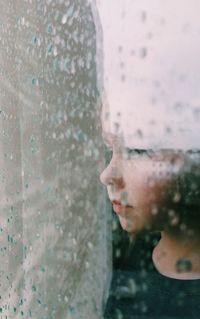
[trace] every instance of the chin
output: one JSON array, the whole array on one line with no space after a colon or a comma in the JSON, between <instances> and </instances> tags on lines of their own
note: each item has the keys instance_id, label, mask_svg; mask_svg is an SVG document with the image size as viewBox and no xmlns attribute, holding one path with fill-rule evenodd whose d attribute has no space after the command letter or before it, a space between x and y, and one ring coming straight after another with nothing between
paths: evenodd
<instances>
[{"instance_id":1,"label":"chin","mask_svg":"<svg viewBox=\"0 0 200 319\"><path fill-rule=\"evenodd\" d=\"M140 233L142 231L138 224L137 223L129 220L123 217L119 216L119 220L122 228L129 233L136 234Z\"/></svg>"}]
</instances>

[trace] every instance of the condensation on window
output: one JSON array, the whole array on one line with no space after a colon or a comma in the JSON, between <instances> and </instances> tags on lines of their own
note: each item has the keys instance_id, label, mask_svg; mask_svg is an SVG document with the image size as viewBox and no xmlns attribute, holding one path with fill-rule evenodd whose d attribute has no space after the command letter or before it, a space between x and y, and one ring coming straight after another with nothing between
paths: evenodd
<instances>
[{"instance_id":1,"label":"condensation on window","mask_svg":"<svg viewBox=\"0 0 200 319\"><path fill-rule=\"evenodd\" d=\"M101 89L102 104L101 115L102 134L106 151L107 164L101 174L100 179L106 190L113 212L113 278L104 318L160 318L199 317L200 244L199 220L200 206L200 120L199 116L200 106L199 84L200 80L199 46L200 26L198 13L200 5L197 0L190 1L172 0L165 2L157 0L116 0L97 0L97 4L101 25L103 58L103 85ZM99 66L101 71L102 62L100 58Z\"/></svg>"},{"instance_id":2,"label":"condensation on window","mask_svg":"<svg viewBox=\"0 0 200 319\"><path fill-rule=\"evenodd\" d=\"M200 44L199 0L170 0L166 2L142 0L36 0L1 0L0 27L0 181L1 206L0 233L0 318L71 319L95 319L153 318L157 317L178 318L182 317L199 318L200 241L199 226L200 162L200 101L199 96L200 66L199 62Z\"/></svg>"},{"instance_id":3,"label":"condensation on window","mask_svg":"<svg viewBox=\"0 0 200 319\"><path fill-rule=\"evenodd\" d=\"M100 129L100 123L97 119L99 104L99 92L97 84L96 53L96 29L90 2L77 0L41 1L23 0L11 1L1 1L0 24L0 128L1 132L0 143L0 186L1 202L0 235L0 318L33 318L37 319L54 318L100 318L111 272L110 261L111 250L109 244L109 217L106 213L105 196L99 182L99 175L104 161L103 148Z\"/></svg>"}]
</instances>

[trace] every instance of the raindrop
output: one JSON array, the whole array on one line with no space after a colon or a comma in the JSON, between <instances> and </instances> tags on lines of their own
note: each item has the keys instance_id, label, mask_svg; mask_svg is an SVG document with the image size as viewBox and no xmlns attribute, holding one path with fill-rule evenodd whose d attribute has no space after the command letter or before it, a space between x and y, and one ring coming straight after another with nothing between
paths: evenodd
<instances>
[{"instance_id":1,"label":"raindrop","mask_svg":"<svg viewBox=\"0 0 200 319\"><path fill-rule=\"evenodd\" d=\"M116 309L116 319L123 319L124 318L122 312L118 309Z\"/></svg>"},{"instance_id":2,"label":"raindrop","mask_svg":"<svg viewBox=\"0 0 200 319\"><path fill-rule=\"evenodd\" d=\"M121 46L118 47L118 52L121 53L122 53L123 49L123 47Z\"/></svg>"},{"instance_id":3,"label":"raindrop","mask_svg":"<svg viewBox=\"0 0 200 319\"><path fill-rule=\"evenodd\" d=\"M72 16L73 14L74 8L73 4L68 10L68 14L67 12L68 17Z\"/></svg>"},{"instance_id":4,"label":"raindrop","mask_svg":"<svg viewBox=\"0 0 200 319\"><path fill-rule=\"evenodd\" d=\"M92 243L90 242L88 242L88 246L91 251L94 247Z\"/></svg>"},{"instance_id":5,"label":"raindrop","mask_svg":"<svg viewBox=\"0 0 200 319\"><path fill-rule=\"evenodd\" d=\"M193 110L193 112L195 120L200 120L200 107L196 108Z\"/></svg>"},{"instance_id":6,"label":"raindrop","mask_svg":"<svg viewBox=\"0 0 200 319\"><path fill-rule=\"evenodd\" d=\"M141 305L141 311L144 313L146 313L148 309L146 303L143 302Z\"/></svg>"},{"instance_id":7,"label":"raindrop","mask_svg":"<svg viewBox=\"0 0 200 319\"><path fill-rule=\"evenodd\" d=\"M53 69L56 71L58 68L59 62L58 58L55 58L53 61Z\"/></svg>"},{"instance_id":8,"label":"raindrop","mask_svg":"<svg viewBox=\"0 0 200 319\"><path fill-rule=\"evenodd\" d=\"M38 43L38 38L35 36L33 36L32 39L32 44L34 44L34 45Z\"/></svg>"},{"instance_id":9,"label":"raindrop","mask_svg":"<svg viewBox=\"0 0 200 319\"><path fill-rule=\"evenodd\" d=\"M174 108L177 113L181 113L183 111L184 107L184 106L181 102L177 102L174 104Z\"/></svg>"},{"instance_id":10,"label":"raindrop","mask_svg":"<svg viewBox=\"0 0 200 319\"><path fill-rule=\"evenodd\" d=\"M165 130L166 134L171 134L172 133L172 129L170 127L166 127Z\"/></svg>"},{"instance_id":11,"label":"raindrop","mask_svg":"<svg viewBox=\"0 0 200 319\"><path fill-rule=\"evenodd\" d=\"M141 129L137 129L136 132L136 136L141 139L143 138L143 133Z\"/></svg>"},{"instance_id":12,"label":"raindrop","mask_svg":"<svg viewBox=\"0 0 200 319\"><path fill-rule=\"evenodd\" d=\"M53 55L56 56L58 55L58 51L56 45L53 50Z\"/></svg>"},{"instance_id":13,"label":"raindrop","mask_svg":"<svg viewBox=\"0 0 200 319\"><path fill-rule=\"evenodd\" d=\"M128 284L129 287L132 294L133 295L135 295L136 294L138 289L137 286L136 282L132 279L129 279Z\"/></svg>"},{"instance_id":14,"label":"raindrop","mask_svg":"<svg viewBox=\"0 0 200 319\"><path fill-rule=\"evenodd\" d=\"M126 81L126 76L123 74L121 77L121 81L124 82Z\"/></svg>"},{"instance_id":15,"label":"raindrop","mask_svg":"<svg viewBox=\"0 0 200 319\"><path fill-rule=\"evenodd\" d=\"M63 14L62 21L61 19L62 24L66 24L67 20L67 14L65 14L64 16Z\"/></svg>"},{"instance_id":16,"label":"raindrop","mask_svg":"<svg viewBox=\"0 0 200 319\"><path fill-rule=\"evenodd\" d=\"M118 224L117 220L114 220L113 218L112 225L112 230L115 231L118 229Z\"/></svg>"},{"instance_id":17,"label":"raindrop","mask_svg":"<svg viewBox=\"0 0 200 319\"><path fill-rule=\"evenodd\" d=\"M181 273L182 272L190 272L192 269L192 262L188 259L187 259L181 258L183 259L179 259L176 263L176 268L177 272Z\"/></svg>"},{"instance_id":18,"label":"raindrop","mask_svg":"<svg viewBox=\"0 0 200 319\"><path fill-rule=\"evenodd\" d=\"M25 17L21 17L21 20L20 18L21 25L25 25Z\"/></svg>"},{"instance_id":19,"label":"raindrop","mask_svg":"<svg viewBox=\"0 0 200 319\"><path fill-rule=\"evenodd\" d=\"M116 250L115 254L116 258L120 258L121 256L121 250L120 249L116 249Z\"/></svg>"},{"instance_id":20,"label":"raindrop","mask_svg":"<svg viewBox=\"0 0 200 319\"><path fill-rule=\"evenodd\" d=\"M150 31L147 35L148 40L149 39L152 39L153 35Z\"/></svg>"},{"instance_id":21,"label":"raindrop","mask_svg":"<svg viewBox=\"0 0 200 319\"><path fill-rule=\"evenodd\" d=\"M123 20L126 16L126 12L124 10L121 15L121 16Z\"/></svg>"},{"instance_id":22,"label":"raindrop","mask_svg":"<svg viewBox=\"0 0 200 319\"><path fill-rule=\"evenodd\" d=\"M116 134L118 133L120 128L120 124L116 122L114 124L114 130Z\"/></svg>"},{"instance_id":23,"label":"raindrop","mask_svg":"<svg viewBox=\"0 0 200 319\"><path fill-rule=\"evenodd\" d=\"M34 86L38 85L38 79L35 77L33 77L31 82L33 86L34 84Z\"/></svg>"},{"instance_id":24,"label":"raindrop","mask_svg":"<svg viewBox=\"0 0 200 319\"><path fill-rule=\"evenodd\" d=\"M76 311L75 307L71 305L69 307L69 311L71 315L75 315Z\"/></svg>"},{"instance_id":25,"label":"raindrop","mask_svg":"<svg viewBox=\"0 0 200 319\"><path fill-rule=\"evenodd\" d=\"M64 296L64 300L67 304L69 301L69 300L67 296Z\"/></svg>"},{"instance_id":26,"label":"raindrop","mask_svg":"<svg viewBox=\"0 0 200 319\"><path fill-rule=\"evenodd\" d=\"M142 290L143 292L144 290L144 292L148 290L148 287L146 283L142 283L142 288L141 286Z\"/></svg>"},{"instance_id":27,"label":"raindrop","mask_svg":"<svg viewBox=\"0 0 200 319\"><path fill-rule=\"evenodd\" d=\"M186 231L187 228L185 224L181 224L180 227L181 232L182 231Z\"/></svg>"},{"instance_id":28,"label":"raindrop","mask_svg":"<svg viewBox=\"0 0 200 319\"><path fill-rule=\"evenodd\" d=\"M35 140L35 138L32 134L29 140L29 143L32 144L34 144Z\"/></svg>"},{"instance_id":29,"label":"raindrop","mask_svg":"<svg viewBox=\"0 0 200 319\"><path fill-rule=\"evenodd\" d=\"M170 217L174 217L175 215L175 211L173 210L169 210L168 214Z\"/></svg>"},{"instance_id":30,"label":"raindrop","mask_svg":"<svg viewBox=\"0 0 200 319\"><path fill-rule=\"evenodd\" d=\"M58 35L56 35L54 42L55 40L55 44L60 44L61 40L60 36Z\"/></svg>"},{"instance_id":31,"label":"raindrop","mask_svg":"<svg viewBox=\"0 0 200 319\"><path fill-rule=\"evenodd\" d=\"M128 193L126 192L122 192L121 195L121 201L122 205L127 205L128 201Z\"/></svg>"},{"instance_id":32,"label":"raindrop","mask_svg":"<svg viewBox=\"0 0 200 319\"><path fill-rule=\"evenodd\" d=\"M144 23L146 21L147 17L147 15L145 11L142 11L141 16L141 21Z\"/></svg>"},{"instance_id":33,"label":"raindrop","mask_svg":"<svg viewBox=\"0 0 200 319\"><path fill-rule=\"evenodd\" d=\"M34 291L36 291L36 286L34 284L32 287L32 291L36 292Z\"/></svg>"},{"instance_id":34,"label":"raindrop","mask_svg":"<svg viewBox=\"0 0 200 319\"><path fill-rule=\"evenodd\" d=\"M52 33L53 31L53 27L50 23L47 27L47 31L48 33Z\"/></svg>"},{"instance_id":35,"label":"raindrop","mask_svg":"<svg viewBox=\"0 0 200 319\"><path fill-rule=\"evenodd\" d=\"M141 58L145 58L147 55L147 49L148 48L144 47L140 49L140 56Z\"/></svg>"},{"instance_id":36,"label":"raindrop","mask_svg":"<svg viewBox=\"0 0 200 319\"><path fill-rule=\"evenodd\" d=\"M155 206L154 206L151 211L151 214L154 216L158 214L158 208Z\"/></svg>"},{"instance_id":37,"label":"raindrop","mask_svg":"<svg viewBox=\"0 0 200 319\"><path fill-rule=\"evenodd\" d=\"M177 192L174 194L173 200L175 204L176 203L180 202L181 198L181 194Z\"/></svg>"},{"instance_id":38,"label":"raindrop","mask_svg":"<svg viewBox=\"0 0 200 319\"><path fill-rule=\"evenodd\" d=\"M85 264L86 269L89 269L90 267L90 263L86 261Z\"/></svg>"}]
</instances>

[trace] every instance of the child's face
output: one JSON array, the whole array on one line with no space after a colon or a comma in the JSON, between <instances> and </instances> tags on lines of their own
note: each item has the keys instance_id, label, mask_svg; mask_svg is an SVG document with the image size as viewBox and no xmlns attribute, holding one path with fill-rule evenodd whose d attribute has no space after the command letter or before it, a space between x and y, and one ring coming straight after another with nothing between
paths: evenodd
<instances>
[{"instance_id":1,"label":"child's face","mask_svg":"<svg viewBox=\"0 0 200 319\"><path fill-rule=\"evenodd\" d=\"M161 230L170 223L174 226L177 221L171 209L166 206L169 199L169 193L172 183L172 175L176 174L180 167L181 163L181 155L169 150L164 150L157 152L150 152L143 150L134 150L126 149L118 136L104 132L103 134L105 142L112 153L112 158L109 164L102 173L100 177L101 182L107 187L108 196L113 205L113 209L119 217L120 223L123 229L134 234L146 229L153 230ZM175 200L178 194L174 194ZM170 198L170 201L174 199Z\"/></svg>"}]
</instances>

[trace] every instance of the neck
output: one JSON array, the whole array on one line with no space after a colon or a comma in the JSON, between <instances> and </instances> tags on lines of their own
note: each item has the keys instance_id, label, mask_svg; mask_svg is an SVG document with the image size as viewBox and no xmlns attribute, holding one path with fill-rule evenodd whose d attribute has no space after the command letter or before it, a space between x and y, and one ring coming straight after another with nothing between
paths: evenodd
<instances>
[{"instance_id":1,"label":"neck","mask_svg":"<svg viewBox=\"0 0 200 319\"><path fill-rule=\"evenodd\" d=\"M162 274L168 277L176 279L188 280L193 279L200 279L200 234L195 234L194 232L189 234L186 232L174 232L167 230L161 232L161 239L157 245L154 249L152 257L155 266L158 271Z\"/></svg>"}]
</instances>

